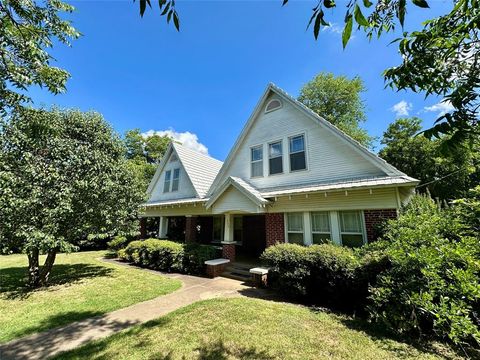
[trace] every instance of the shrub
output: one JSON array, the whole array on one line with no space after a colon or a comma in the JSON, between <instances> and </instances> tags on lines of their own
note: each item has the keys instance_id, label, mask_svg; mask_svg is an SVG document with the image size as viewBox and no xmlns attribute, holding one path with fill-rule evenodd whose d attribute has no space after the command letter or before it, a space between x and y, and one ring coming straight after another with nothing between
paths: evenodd
<instances>
[{"instance_id":1,"label":"shrub","mask_svg":"<svg viewBox=\"0 0 480 360\"><path fill-rule=\"evenodd\" d=\"M372 287L370 298L372 302L369 311L373 319L380 321L401 333L434 334L441 338L447 338L457 344L467 343L480 345L480 323L479 319L480 301L480 263L478 239L466 236L460 230L463 226L450 210L442 210L431 199L424 196L415 196L397 219L389 222L384 239L375 245L377 249L382 248L392 265L379 275L377 283Z\"/></svg>"},{"instance_id":2,"label":"shrub","mask_svg":"<svg viewBox=\"0 0 480 360\"><path fill-rule=\"evenodd\" d=\"M115 236L112 240L107 243L109 249L114 251L115 252L126 247L128 243L128 241L127 237L123 236Z\"/></svg>"},{"instance_id":3,"label":"shrub","mask_svg":"<svg viewBox=\"0 0 480 360\"><path fill-rule=\"evenodd\" d=\"M156 270L171 272L179 272L195 274L200 274L204 272L204 261L209 260L216 257L216 251L214 247L208 245L192 244L184 244L166 240L149 239L141 241L131 241L126 248L118 251L118 256L125 260L141 266Z\"/></svg>"},{"instance_id":4,"label":"shrub","mask_svg":"<svg viewBox=\"0 0 480 360\"><path fill-rule=\"evenodd\" d=\"M269 284L284 294L293 298L301 298L307 296L307 283L310 276L309 248L294 244L278 244L267 248L261 256L261 259L267 263L269 267Z\"/></svg>"},{"instance_id":5,"label":"shrub","mask_svg":"<svg viewBox=\"0 0 480 360\"><path fill-rule=\"evenodd\" d=\"M211 259L218 258L217 250L212 246L208 245L194 244L184 244L183 270L185 273L196 274L203 273L205 267L204 262Z\"/></svg>"}]
</instances>

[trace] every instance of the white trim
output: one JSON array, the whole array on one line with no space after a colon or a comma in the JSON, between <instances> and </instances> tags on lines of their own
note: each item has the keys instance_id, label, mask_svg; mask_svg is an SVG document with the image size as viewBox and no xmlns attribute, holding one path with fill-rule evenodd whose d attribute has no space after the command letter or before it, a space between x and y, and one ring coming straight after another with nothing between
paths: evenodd
<instances>
[{"instance_id":1,"label":"white trim","mask_svg":"<svg viewBox=\"0 0 480 360\"><path fill-rule=\"evenodd\" d=\"M284 139L282 138L277 140L271 141L267 143L267 155L268 161L267 165L268 169L267 176L274 176L284 174L284 166L285 168L284 159ZM276 158L281 158L282 167L282 171L274 174L271 174L270 169L270 159L278 159ZM271 158L270 155L270 145L276 144L280 143L281 147L281 154L282 155Z\"/></svg>"},{"instance_id":2,"label":"white trim","mask_svg":"<svg viewBox=\"0 0 480 360\"><path fill-rule=\"evenodd\" d=\"M250 178L259 178L264 177L264 152L264 144L262 143L263 144L255 145L250 147ZM254 176L253 173L253 166L252 168L253 163L257 163L260 162L262 163L262 175L260 175ZM262 155L262 159L260 160L255 160L255 162L252 158L252 150L257 148L261 148Z\"/></svg>"},{"instance_id":3,"label":"white trim","mask_svg":"<svg viewBox=\"0 0 480 360\"><path fill-rule=\"evenodd\" d=\"M368 242L366 231L365 218L364 214L364 210L342 210L337 212L338 214L338 225L341 245L344 246L343 244L342 237L343 234L348 235L357 235L361 234L363 238L363 245L367 244ZM356 232L342 232L341 228L341 224L340 213L342 213L343 212L359 212L360 214L360 221L361 231L360 233Z\"/></svg>"},{"instance_id":4,"label":"white trim","mask_svg":"<svg viewBox=\"0 0 480 360\"><path fill-rule=\"evenodd\" d=\"M307 150L308 146L307 145L306 133L305 131L296 135L292 135L287 137L288 157L288 165L289 173L295 173L299 172L308 171L309 169L308 163ZM290 140L293 138L298 137L300 136L304 137L303 138L304 148L303 152L305 157L305 167L304 169L292 170L291 167L291 162L290 155L302 152L303 151L299 151L291 153L290 150Z\"/></svg>"},{"instance_id":5,"label":"white trim","mask_svg":"<svg viewBox=\"0 0 480 360\"><path fill-rule=\"evenodd\" d=\"M273 97L265 106L265 108L264 113L268 113L281 109L283 107L283 103L280 99L274 98ZM279 102L280 105L279 106L272 109L268 110L267 109L272 102L273 102L275 101Z\"/></svg>"}]
</instances>

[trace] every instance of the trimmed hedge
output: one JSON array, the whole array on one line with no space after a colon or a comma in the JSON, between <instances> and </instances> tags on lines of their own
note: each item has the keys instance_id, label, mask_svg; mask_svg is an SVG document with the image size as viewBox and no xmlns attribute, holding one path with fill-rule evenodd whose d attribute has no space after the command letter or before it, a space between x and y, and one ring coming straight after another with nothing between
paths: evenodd
<instances>
[{"instance_id":1,"label":"trimmed hedge","mask_svg":"<svg viewBox=\"0 0 480 360\"><path fill-rule=\"evenodd\" d=\"M178 272L194 274L200 274L204 272L204 261L212 259L216 257L216 249L210 245L190 244L184 244L166 240L150 239L140 240L130 242L126 248L118 252L119 257L140 266L156 270L171 272Z\"/></svg>"},{"instance_id":2,"label":"trimmed hedge","mask_svg":"<svg viewBox=\"0 0 480 360\"><path fill-rule=\"evenodd\" d=\"M280 244L269 248L262 254L262 258L270 268L269 277L269 285L290 297L342 310L353 311L363 310L367 301L369 285L376 280L377 274L388 266L388 262L384 256L358 256L355 250L330 244L315 245L308 247L292 244Z\"/></svg>"}]
</instances>

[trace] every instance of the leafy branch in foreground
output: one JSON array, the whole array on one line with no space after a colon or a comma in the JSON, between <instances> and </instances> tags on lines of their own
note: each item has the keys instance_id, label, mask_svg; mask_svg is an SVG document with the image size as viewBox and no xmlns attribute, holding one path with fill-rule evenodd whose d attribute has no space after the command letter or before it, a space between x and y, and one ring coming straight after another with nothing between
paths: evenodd
<instances>
[{"instance_id":1,"label":"leafy branch in foreground","mask_svg":"<svg viewBox=\"0 0 480 360\"><path fill-rule=\"evenodd\" d=\"M55 40L70 47L70 41L79 37L79 32L73 27L69 21L60 18L59 13L64 12L71 13L75 8L59 0L48 0L44 1L28 0L23 1L11 0L1 0L0 6L0 114L5 115L7 110L31 101L26 91L29 86L36 85L47 88L51 93L57 94L65 91L66 82L70 76L67 71L51 65L52 57L47 50L52 47Z\"/></svg>"}]
</instances>

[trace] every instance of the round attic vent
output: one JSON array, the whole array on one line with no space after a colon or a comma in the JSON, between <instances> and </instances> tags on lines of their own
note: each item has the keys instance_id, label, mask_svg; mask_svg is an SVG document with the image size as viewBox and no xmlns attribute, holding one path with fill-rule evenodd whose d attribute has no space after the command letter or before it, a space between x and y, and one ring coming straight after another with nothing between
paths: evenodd
<instances>
[{"instance_id":1,"label":"round attic vent","mask_svg":"<svg viewBox=\"0 0 480 360\"><path fill-rule=\"evenodd\" d=\"M278 109L281 108L282 104L280 100L276 99L273 99L269 101L265 109L265 113L270 112Z\"/></svg>"}]
</instances>

